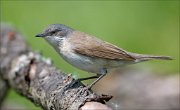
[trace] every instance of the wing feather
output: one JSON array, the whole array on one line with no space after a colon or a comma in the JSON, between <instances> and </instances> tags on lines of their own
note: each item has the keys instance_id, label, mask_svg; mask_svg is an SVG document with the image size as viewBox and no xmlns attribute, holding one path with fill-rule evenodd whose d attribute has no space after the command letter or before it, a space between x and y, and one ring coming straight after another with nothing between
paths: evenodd
<instances>
[{"instance_id":1,"label":"wing feather","mask_svg":"<svg viewBox=\"0 0 180 110\"><path fill-rule=\"evenodd\" d=\"M73 32L72 32L69 38L69 43L70 41L73 45L73 47L74 51L80 54L81 54L92 57L96 57L101 58L115 60L127 60L132 61L136 59L134 58L130 55L126 51L122 49L117 47L117 46L111 44L103 41L92 36L86 34L79 31L75 31Z\"/></svg>"}]
</instances>

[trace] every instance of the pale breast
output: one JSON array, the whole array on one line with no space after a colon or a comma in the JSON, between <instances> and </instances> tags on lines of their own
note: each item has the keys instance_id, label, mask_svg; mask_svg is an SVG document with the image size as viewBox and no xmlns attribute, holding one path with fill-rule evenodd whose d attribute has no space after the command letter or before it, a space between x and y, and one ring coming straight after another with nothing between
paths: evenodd
<instances>
[{"instance_id":1,"label":"pale breast","mask_svg":"<svg viewBox=\"0 0 180 110\"><path fill-rule=\"evenodd\" d=\"M124 61L110 60L93 57L89 57L84 55L82 55L73 51L73 45L72 45L66 40L65 39L59 48L59 52L63 59L65 60L72 65L82 70L93 73L101 74L101 70L104 68L109 69L124 65L125 62Z\"/></svg>"},{"instance_id":2,"label":"pale breast","mask_svg":"<svg viewBox=\"0 0 180 110\"><path fill-rule=\"evenodd\" d=\"M65 60L72 65L82 70L83 70L94 73L99 73L99 69L102 67L97 67L96 64L92 58L87 57L83 55L80 55L76 53L72 50L72 45L69 44L69 41L68 43L66 39L65 42L64 40L60 48L59 47L60 53L60 54L64 60Z\"/></svg>"}]
</instances>

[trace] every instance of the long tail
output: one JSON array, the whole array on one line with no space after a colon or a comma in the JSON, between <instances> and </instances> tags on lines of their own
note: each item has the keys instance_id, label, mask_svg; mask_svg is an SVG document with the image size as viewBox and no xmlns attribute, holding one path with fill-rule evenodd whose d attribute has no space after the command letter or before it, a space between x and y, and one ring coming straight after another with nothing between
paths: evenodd
<instances>
[{"instance_id":1,"label":"long tail","mask_svg":"<svg viewBox=\"0 0 180 110\"><path fill-rule=\"evenodd\" d=\"M173 58L169 56L163 56L149 55L140 54L132 53L127 53L136 59L138 63L139 62L142 61L146 61L155 59L164 60L173 60Z\"/></svg>"}]
</instances>

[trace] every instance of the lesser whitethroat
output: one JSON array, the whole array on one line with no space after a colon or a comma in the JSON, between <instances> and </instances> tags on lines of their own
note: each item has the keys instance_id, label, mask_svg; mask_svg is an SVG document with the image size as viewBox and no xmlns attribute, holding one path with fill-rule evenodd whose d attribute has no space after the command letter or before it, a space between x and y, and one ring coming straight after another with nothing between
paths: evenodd
<instances>
[{"instance_id":1,"label":"lesser whitethroat","mask_svg":"<svg viewBox=\"0 0 180 110\"><path fill-rule=\"evenodd\" d=\"M171 57L167 56L161 56L147 55L128 52L114 45L107 42L101 40L95 37L79 31L71 28L62 24L52 24L47 27L42 34L37 34L36 37L42 37L53 46L56 51L61 55L61 57L69 63L78 68L85 71L98 74L96 75L98 76L87 77L89 78L83 78L85 79L98 78L88 87L90 88L98 81L109 72L110 69L115 68L126 65L131 64L137 63L154 59L167 60L171 60Z\"/></svg>"}]
</instances>

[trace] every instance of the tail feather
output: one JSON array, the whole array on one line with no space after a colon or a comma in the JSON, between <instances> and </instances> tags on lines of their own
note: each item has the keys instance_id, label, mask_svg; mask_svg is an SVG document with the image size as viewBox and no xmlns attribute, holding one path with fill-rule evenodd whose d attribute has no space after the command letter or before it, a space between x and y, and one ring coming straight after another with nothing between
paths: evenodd
<instances>
[{"instance_id":1,"label":"tail feather","mask_svg":"<svg viewBox=\"0 0 180 110\"><path fill-rule=\"evenodd\" d=\"M164 60L173 60L173 58L169 56L163 56L149 55L140 54L132 53L128 53L138 61L146 61L155 59Z\"/></svg>"}]
</instances>

